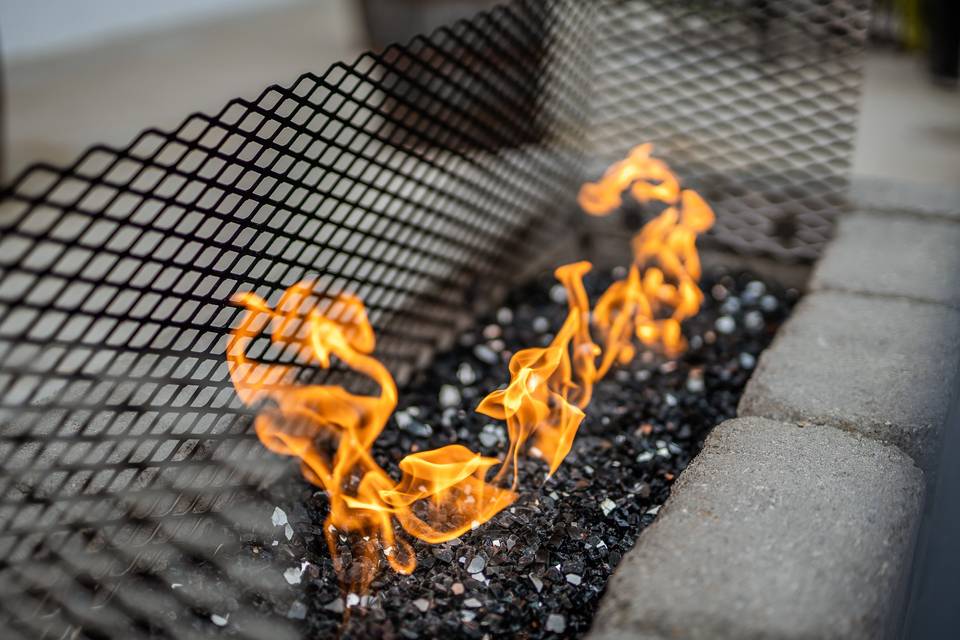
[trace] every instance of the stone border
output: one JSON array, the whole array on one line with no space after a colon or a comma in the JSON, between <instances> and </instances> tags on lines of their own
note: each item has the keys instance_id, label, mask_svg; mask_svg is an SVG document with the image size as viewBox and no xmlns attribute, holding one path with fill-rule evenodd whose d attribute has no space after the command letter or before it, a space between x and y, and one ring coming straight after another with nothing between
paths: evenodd
<instances>
[{"instance_id":1,"label":"stone border","mask_svg":"<svg viewBox=\"0 0 960 640\"><path fill-rule=\"evenodd\" d=\"M840 221L836 237L814 270L807 295L763 355L741 401L737 419L720 424L708 438L704 450L681 476L656 522L640 538L612 578L589 636L593 639L636 638L874 638L895 635L905 610L906 584L934 449L960 376L960 202L953 191L874 186L862 181L854 192L869 195L864 204Z\"/></svg>"},{"instance_id":2,"label":"stone border","mask_svg":"<svg viewBox=\"0 0 960 640\"><path fill-rule=\"evenodd\" d=\"M858 177L852 180L851 189L851 196L860 209L871 211L886 211L902 214L906 213L916 216L928 216L950 220L960 220L960 188L955 186L933 185L871 177Z\"/></svg>"}]
</instances>

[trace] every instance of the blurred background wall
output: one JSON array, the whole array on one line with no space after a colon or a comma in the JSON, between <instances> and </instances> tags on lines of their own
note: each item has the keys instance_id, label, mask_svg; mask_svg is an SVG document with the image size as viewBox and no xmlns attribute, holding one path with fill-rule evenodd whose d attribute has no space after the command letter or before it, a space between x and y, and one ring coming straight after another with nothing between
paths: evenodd
<instances>
[{"instance_id":1,"label":"blurred background wall","mask_svg":"<svg viewBox=\"0 0 960 640\"><path fill-rule=\"evenodd\" d=\"M173 28L184 23L220 17L254 9L273 9L292 4L292 0L164 0L160 2L149 2L121 0L6 0L0 4L0 42L4 58L10 60L53 53L91 45L116 37L168 27Z\"/></svg>"},{"instance_id":2,"label":"blurred background wall","mask_svg":"<svg viewBox=\"0 0 960 640\"><path fill-rule=\"evenodd\" d=\"M99 142L122 146L145 127L173 128L192 111L216 111L231 97L253 97L271 83L288 84L305 71L321 72L337 60L351 60L366 49L398 41L494 4L495 0L163 0L0 0L0 65L3 75L3 180L7 180L34 161L69 163L88 145ZM960 185L960 96L949 74L931 74L931 24L951 24L949 17L933 20L938 6L959 7L957 0L877 0L872 28L874 45L866 61L864 95L854 166L857 175L947 185Z\"/></svg>"},{"instance_id":3,"label":"blurred background wall","mask_svg":"<svg viewBox=\"0 0 960 640\"><path fill-rule=\"evenodd\" d=\"M4 132L4 179L9 179L33 161L69 162L87 146L98 141L121 146L146 127L174 128L193 111L217 111L230 98L255 96L270 83L290 83L305 71L321 71L338 60L354 58L367 47L357 3L348 0L165 0L0 0L0 40L3 54Z\"/></svg>"}]
</instances>

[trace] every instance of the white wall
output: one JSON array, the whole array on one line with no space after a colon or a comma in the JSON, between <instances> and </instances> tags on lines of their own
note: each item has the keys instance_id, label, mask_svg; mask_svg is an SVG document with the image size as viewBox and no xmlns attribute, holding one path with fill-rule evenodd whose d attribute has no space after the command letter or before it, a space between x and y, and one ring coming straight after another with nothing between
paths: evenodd
<instances>
[{"instance_id":1,"label":"white wall","mask_svg":"<svg viewBox=\"0 0 960 640\"><path fill-rule=\"evenodd\" d=\"M238 12L274 7L295 0L0 0L0 49L4 58L10 60L61 51L96 43L105 39L132 35L147 30L201 19L210 19Z\"/></svg>"}]
</instances>

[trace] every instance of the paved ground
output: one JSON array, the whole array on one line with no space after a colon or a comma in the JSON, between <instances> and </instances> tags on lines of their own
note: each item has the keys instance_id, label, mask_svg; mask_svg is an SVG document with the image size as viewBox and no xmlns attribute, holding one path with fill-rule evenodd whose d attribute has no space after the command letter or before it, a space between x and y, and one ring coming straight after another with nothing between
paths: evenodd
<instances>
[{"instance_id":1,"label":"paved ground","mask_svg":"<svg viewBox=\"0 0 960 640\"><path fill-rule=\"evenodd\" d=\"M909 182L953 184L960 181L960 91L933 86L926 78L921 59L909 57L887 51L872 51L867 59L863 99L853 169L855 174Z\"/></svg>"}]
</instances>

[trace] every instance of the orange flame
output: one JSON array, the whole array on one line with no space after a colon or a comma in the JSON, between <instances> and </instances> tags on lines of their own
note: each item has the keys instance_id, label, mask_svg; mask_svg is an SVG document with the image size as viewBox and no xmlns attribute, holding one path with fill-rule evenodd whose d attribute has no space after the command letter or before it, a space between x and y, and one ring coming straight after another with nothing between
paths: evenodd
<instances>
[{"instance_id":1,"label":"orange flame","mask_svg":"<svg viewBox=\"0 0 960 640\"><path fill-rule=\"evenodd\" d=\"M273 404L258 415L254 428L265 446L276 453L298 457L305 478L328 493L331 508L324 529L330 553L337 559L336 532L356 534L365 570L348 580L350 589L363 592L376 574L380 553L397 572L410 573L417 564L411 545L396 535L394 520L411 535L433 543L450 540L488 520L515 499L515 493L489 484L483 479L490 467L500 462L455 445L406 456L399 465L404 477L396 484L373 459L371 449L397 404L397 389L390 372L370 354L376 342L361 300L347 294L338 295L322 314L311 284L303 281L289 288L273 310L263 299L251 293L238 293L232 300L248 309L227 344L227 360L231 377L240 399L248 406L266 400ZM376 382L381 391L376 396L356 395L339 386L294 384L294 366L258 363L247 360L246 351L251 341L269 328L272 342L326 368L334 355L350 369Z\"/></svg>"},{"instance_id":2,"label":"orange flame","mask_svg":"<svg viewBox=\"0 0 960 640\"><path fill-rule=\"evenodd\" d=\"M622 206L622 194L629 188L632 196L639 202L646 203L655 200L667 203L675 203L679 194L679 181L669 168L663 161L650 157L654 147L649 142L633 148L626 159L617 162L607 169L600 181L583 185L580 191L578 201L582 209L590 215L605 215Z\"/></svg>"},{"instance_id":3,"label":"orange flame","mask_svg":"<svg viewBox=\"0 0 960 640\"><path fill-rule=\"evenodd\" d=\"M578 200L582 208L591 215L606 215L622 204L622 193L628 189L635 199L643 203L658 201L668 206L658 216L646 224L631 242L634 260L626 278L611 285L598 302L593 318L604 339L603 357L598 370L601 378L615 362L628 363L634 355L633 337L648 347L661 346L668 355L675 355L686 349L681 330L682 321L698 312L704 296L697 284L701 276L701 266L695 243L697 235L709 229L715 221L715 214L697 192L687 189L681 190L679 181L663 161L651 157L652 145L644 144L633 149L627 158L614 164L598 182L582 185Z\"/></svg>"},{"instance_id":4,"label":"orange flame","mask_svg":"<svg viewBox=\"0 0 960 640\"><path fill-rule=\"evenodd\" d=\"M696 192L682 188L665 162L651 157L652 145L637 146L627 158L613 165L598 182L583 185L578 199L583 209L591 215L605 215L620 206L625 191L641 202L659 201L667 207L632 239L634 259L626 278L613 283L601 296L592 312L582 277L593 267L586 261L561 266L554 273L567 292L568 313L558 333L546 347L520 350L509 361L509 385L484 397L476 411L507 423L509 446L503 460L483 456L457 444L408 455L400 461L401 480L397 483L373 460L371 448L397 405L397 387L387 368L372 355L376 340L361 300L347 293L326 299L314 293L312 282L302 282L289 287L273 309L254 293L237 293L232 300L247 310L227 344L228 368L238 395L246 405L269 404L256 418L255 429L263 444L274 452L299 458L304 477L327 492L331 507L324 529L329 550L349 589L363 593L375 576L383 559L399 573L412 573L417 563L411 544L398 535L397 526L411 536L433 544L453 539L486 522L517 499L519 457L529 452L545 460L551 477L570 451L595 386L616 363L627 364L635 355L634 341L675 355L685 348L680 323L698 311L704 296L697 285L701 270L695 237L713 225L714 213ZM339 386L296 384L297 366L249 361L246 354L252 341L269 330L272 343L301 360L329 368L333 358L379 386L377 395L357 395ZM338 532L350 537L361 560L361 570L345 577L337 555ZM599 346L590 336L591 317L601 337ZM499 468L490 481L485 478L497 464Z\"/></svg>"}]
</instances>

